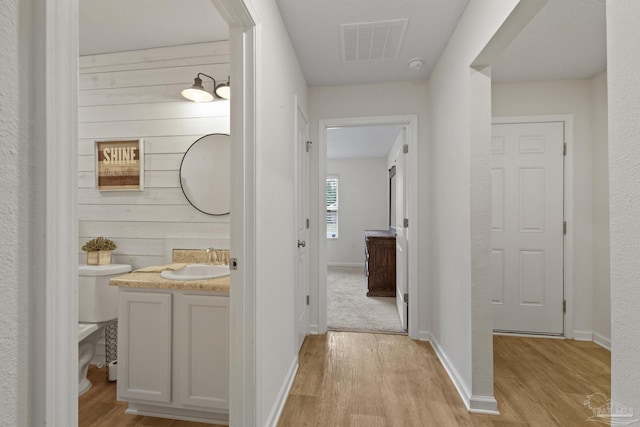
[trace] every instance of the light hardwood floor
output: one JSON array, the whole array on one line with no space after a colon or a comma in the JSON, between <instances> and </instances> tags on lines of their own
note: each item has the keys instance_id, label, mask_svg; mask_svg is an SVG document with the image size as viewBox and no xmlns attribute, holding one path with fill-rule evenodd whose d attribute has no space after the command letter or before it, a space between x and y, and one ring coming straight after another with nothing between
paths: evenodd
<instances>
[{"instance_id":1,"label":"light hardwood floor","mask_svg":"<svg viewBox=\"0 0 640 427\"><path fill-rule=\"evenodd\" d=\"M500 416L474 415L468 413L447 374L429 343L412 341L407 336L341 332L330 332L325 335L307 337L300 352L300 366L278 425L282 427L376 427L389 426L408 427L439 426L529 426L538 427L595 425L586 421L592 413L582 404L588 395L599 391L610 397L610 353L593 343L564 340L496 336L494 340L495 395L499 403ZM106 369L91 367L89 375L94 387L79 398L79 427L159 426L166 427L202 427L211 425L123 414L127 404L115 401L116 384L106 381Z\"/></svg>"},{"instance_id":2,"label":"light hardwood floor","mask_svg":"<svg viewBox=\"0 0 640 427\"><path fill-rule=\"evenodd\" d=\"M91 389L79 397L79 427L138 427L142 426L165 427L216 427L215 425L209 424L164 419L152 417L138 416L125 414L127 403L116 401L116 382L108 382L107 377L107 367L99 369L92 365L89 369L88 376L93 385Z\"/></svg>"},{"instance_id":3,"label":"light hardwood floor","mask_svg":"<svg viewBox=\"0 0 640 427\"><path fill-rule=\"evenodd\" d=\"M582 405L588 395L598 391L610 396L610 353L592 343L564 340L496 336L494 340L495 395L499 403L500 416L468 414L454 386L429 343L412 341L407 336L337 332L330 332L325 335L308 337L300 352L299 369L278 426L360 426L364 427L383 426L542 426L568 426L593 425L586 420L593 413Z\"/></svg>"}]
</instances>

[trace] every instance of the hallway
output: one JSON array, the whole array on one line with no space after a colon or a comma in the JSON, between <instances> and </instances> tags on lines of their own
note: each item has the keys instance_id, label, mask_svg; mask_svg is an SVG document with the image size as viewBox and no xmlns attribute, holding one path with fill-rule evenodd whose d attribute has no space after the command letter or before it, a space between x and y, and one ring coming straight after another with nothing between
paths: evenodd
<instances>
[{"instance_id":1,"label":"hallway","mask_svg":"<svg viewBox=\"0 0 640 427\"><path fill-rule=\"evenodd\" d=\"M300 353L299 369L278 426L400 426L404 427L441 426L563 426L594 425L586 419L593 414L583 404L588 395L598 392L610 396L610 352L592 343L581 341L494 336L495 395L499 403L500 416L469 414L447 374L429 343L413 341L404 336L376 334L330 332L324 335L307 337Z\"/></svg>"}]
</instances>

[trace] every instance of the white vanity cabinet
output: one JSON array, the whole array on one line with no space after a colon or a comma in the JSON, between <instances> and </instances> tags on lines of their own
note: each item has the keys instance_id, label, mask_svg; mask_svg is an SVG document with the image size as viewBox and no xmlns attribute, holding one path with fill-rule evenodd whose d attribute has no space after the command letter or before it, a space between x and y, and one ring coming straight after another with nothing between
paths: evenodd
<instances>
[{"instance_id":1,"label":"white vanity cabinet","mask_svg":"<svg viewBox=\"0 0 640 427\"><path fill-rule=\"evenodd\" d=\"M129 402L127 413L223 424L228 421L229 323L229 297L203 292L162 289L141 289L120 287L118 342L118 399Z\"/></svg>"}]
</instances>

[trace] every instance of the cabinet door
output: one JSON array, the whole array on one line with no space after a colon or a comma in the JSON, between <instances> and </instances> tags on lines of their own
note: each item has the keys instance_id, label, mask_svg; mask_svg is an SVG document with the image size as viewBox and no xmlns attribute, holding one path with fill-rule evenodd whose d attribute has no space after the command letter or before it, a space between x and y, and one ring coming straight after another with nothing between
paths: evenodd
<instances>
[{"instance_id":1,"label":"cabinet door","mask_svg":"<svg viewBox=\"0 0 640 427\"><path fill-rule=\"evenodd\" d=\"M172 295L168 293L130 292L121 290L119 302L118 353L118 400L140 400L169 403L171 399L171 378L172 316Z\"/></svg>"},{"instance_id":2,"label":"cabinet door","mask_svg":"<svg viewBox=\"0 0 640 427\"><path fill-rule=\"evenodd\" d=\"M175 363L174 368L176 372L175 380L177 387L173 389L176 394L176 404L228 410L228 381L229 362L228 358L229 340L229 322L228 297L183 294L176 295L175 308Z\"/></svg>"}]
</instances>

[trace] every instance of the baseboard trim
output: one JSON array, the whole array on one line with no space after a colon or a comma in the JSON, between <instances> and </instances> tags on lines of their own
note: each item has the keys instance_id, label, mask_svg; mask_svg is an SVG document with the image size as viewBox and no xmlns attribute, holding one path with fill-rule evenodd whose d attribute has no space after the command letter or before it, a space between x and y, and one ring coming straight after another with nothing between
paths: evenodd
<instances>
[{"instance_id":1,"label":"baseboard trim","mask_svg":"<svg viewBox=\"0 0 640 427\"><path fill-rule=\"evenodd\" d=\"M604 336L595 332L593 332L593 342L609 351L611 351L611 342L610 338Z\"/></svg>"},{"instance_id":2,"label":"baseboard trim","mask_svg":"<svg viewBox=\"0 0 640 427\"><path fill-rule=\"evenodd\" d=\"M455 386L465 406L469 412L480 414L499 415L497 404L497 400L492 396L487 396L471 395L466 384L436 339L429 332L430 341L441 363L444 367Z\"/></svg>"},{"instance_id":3,"label":"baseboard trim","mask_svg":"<svg viewBox=\"0 0 640 427\"><path fill-rule=\"evenodd\" d=\"M497 400L492 396L482 396L472 395L470 400L469 411L470 413L479 414L495 415L499 415L497 404Z\"/></svg>"},{"instance_id":4,"label":"baseboard trim","mask_svg":"<svg viewBox=\"0 0 640 427\"><path fill-rule=\"evenodd\" d=\"M351 263L347 262L328 262L327 265L329 267L357 267L364 268L365 264L361 262L353 263L352 261Z\"/></svg>"},{"instance_id":5,"label":"baseboard trim","mask_svg":"<svg viewBox=\"0 0 640 427\"><path fill-rule=\"evenodd\" d=\"M427 342L431 341L432 337L430 332L428 331L419 331L418 334L418 340Z\"/></svg>"},{"instance_id":6,"label":"baseboard trim","mask_svg":"<svg viewBox=\"0 0 640 427\"><path fill-rule=\"evenodd\" d=\"M573 333L573 337L575 340L582 341L594 341L594 335L592 331L584 331L574 330Z\"/></svg>"},{"instance_id":7,"label":"baseboard trim","mask_svg":"<svg viewBox=\"0 0 640 427\"><path fill-rule=\"evenodd\" d=\"M296 355L291 364L284 381L281 387L276 400L268 416L265 426L269 426L276 427L290 391L298 369L298 356Z\"/></svg>"},{"instance_id":8,"label":"baseboard trim","mask_svg":"<svg viewBox=\"0 0 640 427\"><path fill-rule=\"evenodd\" d=\"M320 335L319 328L320 327L316 324L310 324L309 327L309 334L316 335Z\"/></svg>"},{"instance_id":9,"label":"baseboard trim","mask_svg":"<svg viewBox=\"0 0 640 427\"><path fill-rule=\"evenodd\" d=\"M447 356L435 337L432 336L430 341L441 363L454 384L467 410L470 410L470 401L471 395L466 384Z\"/></svg>"}]
</instances>

